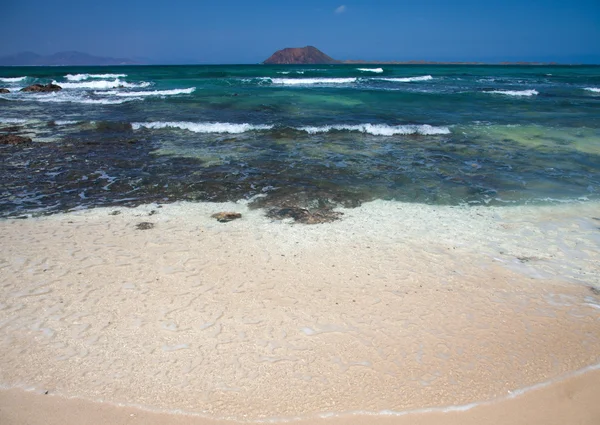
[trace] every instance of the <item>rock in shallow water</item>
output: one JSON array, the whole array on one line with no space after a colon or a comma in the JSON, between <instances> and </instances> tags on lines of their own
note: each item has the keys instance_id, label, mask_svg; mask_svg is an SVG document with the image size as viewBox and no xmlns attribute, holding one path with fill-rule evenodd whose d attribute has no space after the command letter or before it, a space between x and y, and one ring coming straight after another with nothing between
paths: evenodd
<instances>
[{"instance_id":1,"label":"rock in shallow water","mask_svg":"<svg viewBox=\"0 0 600 425\"><path fill-rule=\"evenodd\" d=\"M282 219L293 218L295 222L298 222L306 224L315 224L331 222L340 218L343 213L334 211L329 209L321 209L313 211L304 208L294 207L284 207L282 208L278 208L272 209L267 213L267 217L278 219Z\"/></svg>"},{"instance_id":2,"label":"rock in shallow water","mask_svg":"<svg viewBox=\"0 0 600 425\"><path fill-rule=\"evenodd\" d=\"M239 213L233 212L217 212L219 213L212 214L211 217L216 219L217 221L222 222L228 222L237 219L241 218L243 216Z\"/></svg>"},{"instance_id":3,"label":"rock in shallow water","mask_svg":"<svg viewBox=\"0 0 600 425\"><path fill-rule=\"evenodd\" d=\"M5 145L14 145L27 144L32 142L32 139L28 137L20 136L12 134L3 134L1 135L0 136L0 144Z\"/></svg>"},{"instance_id":4,"label":"rock in shallow water","mask_svg":"<svg viewBox=\"0 0 600 425\"><path fill-rule=\"evenodd\" d=\"M10 90L9 90L5 88L0 88L0 93L10 93Z\"/></svg>"},{"instance_id":5,"label":"rock in shallow water","mask_svg":"<svg viewBox=\"0 0 600 425\"><path fill-rule=\"evenodd\" d=\"M49 83L45 85L38 84L34 84L26 87L20 90L22 92L54 92L62 90L62 87L59 86L51 83Z\"/></svg>"}]
</instances>

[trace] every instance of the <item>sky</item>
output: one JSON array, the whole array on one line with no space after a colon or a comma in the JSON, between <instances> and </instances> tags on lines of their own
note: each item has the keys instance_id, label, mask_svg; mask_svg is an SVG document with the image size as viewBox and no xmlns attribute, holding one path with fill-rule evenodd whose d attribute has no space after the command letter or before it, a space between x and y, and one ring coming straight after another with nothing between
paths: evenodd
<instances>
[{"instance_id":1,"label":"sky","mask_svg":"<svg viewBox=\"0 0 600 425\"><path fill-rule=\"evenodd\" d=\"M157 63L261 63L279 48L313 45L335 59L466 61L552 61L572 63L600 63L600 0L370 0L293 0L130 0L77 1L65 0L1 0L0 5L3 21L0 27L0 56L29 51L44 55L67 50L74 50L100 56L145 58Z\"/></svg>"}]
</instances>

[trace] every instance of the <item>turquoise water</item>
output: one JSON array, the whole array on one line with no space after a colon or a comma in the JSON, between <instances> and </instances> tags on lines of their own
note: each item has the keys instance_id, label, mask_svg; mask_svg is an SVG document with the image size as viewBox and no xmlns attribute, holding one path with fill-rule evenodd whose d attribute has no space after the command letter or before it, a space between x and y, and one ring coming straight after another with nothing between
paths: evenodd
<instances>
[{"instance_id":1,"label":"turquoise water","mask_svg":"<svg viewBox=\"0 0 600 425\"><path fill-rule=\"evenodd\" d=\"M48 67L22 67L0 68L0 85L12 91L0 96L0 131L28 135L37 143L24 147L3 147L1 210L3 216L57 211L100 205L182 200L238 200L263 195L259 205L294 205L325 208L340 204L351 205L378 198L435 204L509 204L558 202L597 198L600 187L600 66L462 66L370 65L284 66L244 65L228 66ZM53 82L64 87L59 93L20 93L18 89L33 83Z\"/></svg>"}]
</instances>

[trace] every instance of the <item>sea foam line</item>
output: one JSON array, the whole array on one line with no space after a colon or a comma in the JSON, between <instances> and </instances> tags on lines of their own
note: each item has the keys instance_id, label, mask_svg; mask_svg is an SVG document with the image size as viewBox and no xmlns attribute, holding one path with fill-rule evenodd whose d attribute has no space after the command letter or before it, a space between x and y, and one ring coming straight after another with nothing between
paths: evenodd
<instances>
[{"instance_id":1,"label":"sea foam line","mask_svg":"<svg viewBox=\"0 0 600 425\"><path fill-rule=\"evenodd\" d=\"M238 134L250 131L265 130L269 130L273 128L273 125L254 125L246 123L239 124L223 122L203 122L199 123L187 122L134 122L131 127L135 130L142 128L155 129L176 128L191 131L197 133L225 133Z\"/></svg>"},{"instance_id":2,"label":"sea foam line","mask_svg":"<svg viewBox=\"0 0 600 425\"><path fill-rule=\"evenodd\" d=\"M28 76L23 76L21 77L4 77L0 78L0 81L8 83L20 82L28 78L26 77Z\"/></svg>"},{"instance_id":3,"label":"sea foam line","mask_svg":"<svg viewBox=\"0 0 600 425\"><path fill-rule=\"evenodd\" d=\"M95 92L95 94L102 95L112 95L120 97L128 97L161 96L165 96L185 94L189 94L193 93L197 89L194 87L190 87L192 88L180 89L165 90L145 91L125 92L121 92L114 90Z\"/></svg>"},{"instance_id":4,"label":"sea foam line","mask_svg":"<svg viewBox=\"0 0 600 425\"><path fill-rule=\"evenodd\" d=\"M151 83L147 82L135 83L130 83L120 80L118 78L112 81L104 80L69 83L70 82L57 82L55 79L52 83L60 86L64 89L93 89L102 90L122 87L123 88L141 88L150 86Z\"/></svg>"},{"instance_id":5,"label":"sea foam line","mask_svg":"<svg viewBox=\"0 0 600 425\"><path fill-rule=\"evenodd\" d=\"M109 78L123 78L127 77L127 74L72 74L68 74L64 77L70 81L80 81L89 79L94 78L104 79Z\"/></svg>"},{"instance_id":6,"label":"sea foam line","mask_svg":"<svg viewBox=\"0 0 600 425\"><path fill-rule=\"evenodd\" d=\"M430 75L424 75L426 76L407 77L385 78L376 78L379 80L393 82L409 82L426 81L431 80L434 78Z\"/></svg>"},{"instance_id":7,"label":"sea foam line","mask_svg":"<svg viewBox=\"0 0 600 425\"><path fill-rule=\"evenodd\" d=\"M382 73L384 70L381 68L357 68L358 71L365 72Z\"/></svg>"},{"instance_id":8,"label":"sea foam line","mask_svg":"<svg viewBox=\"0 0 600 425\"><path fill-rule=\"evenodd\" d=\"M532 96L537 95L540 93L539 92L533 89L529 89L531 90L512 91L514 90L500 90L486 91L486 93L500 94L504 95L513 96Z\"/></svg>"},{"instance_id":9,"label":"sea foam line","mask_svg":"<svg viewBox=\"0 0 600 425\"><path fill-rule=\"evenodd\" d=\"M304 131L310 134L326 133L332 131L349 131L360 132L380 136L407 135L415 134L426 135L437 135L448 134L452 131L447 127L437 127L429 125L403 125L393 126L381 124L370 124L349 125L315 126L300 127L299 130Z\"/></svg>"}]
</instances>

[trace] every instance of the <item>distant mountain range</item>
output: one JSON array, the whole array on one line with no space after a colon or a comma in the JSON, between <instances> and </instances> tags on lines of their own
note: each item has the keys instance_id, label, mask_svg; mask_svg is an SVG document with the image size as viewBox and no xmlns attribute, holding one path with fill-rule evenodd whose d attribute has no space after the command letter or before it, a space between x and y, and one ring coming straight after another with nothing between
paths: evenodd
<instances>
[{"instance_id":1,"label":"distant mountain range","mask_svg":"<svg viewBox=\"0 0 600 425\"><path fill-rule=\"evenodd\" d=\"M0 57L0 66L62 66L60 65L75 66L104 65L130 65L143 64L143 62L124 58L118 58L94 56L85 53L74 51L65 51L50 55L44 56L31 52L23 52L8 56Z\"/></svg>"}]
</instances>

